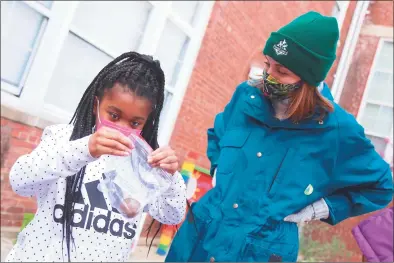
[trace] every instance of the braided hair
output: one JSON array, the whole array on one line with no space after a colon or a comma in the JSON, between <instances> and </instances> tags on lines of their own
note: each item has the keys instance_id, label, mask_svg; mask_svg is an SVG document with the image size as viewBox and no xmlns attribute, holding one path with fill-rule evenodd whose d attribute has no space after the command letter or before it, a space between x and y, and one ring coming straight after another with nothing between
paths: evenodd
<instances>
[{"instance_id":1,"label":"braided hair","mask_svg":"<svg viewBox=\"0 0 394 263\"><path fill-rule=\"evenodd\" d=\"M137 96L146 98L152 103L153 109L144 126L141 135L154 150L159 147L157 139L158 135L159 120L164 101L164 92L165 80L164 73L160 66L160 62L149 56L133 52L127 52L116 58L101 70L88 87L82 97L70 122L74 127L70 139L70 141L79 139L92 134L96 119L93 109L95 104L95 97L101 99L106 91L112 88L116 82L126 87ZM63 237L66 241L68 256L68 260L70 263L70 250L71 242L75 245L72 234L73 212L77 197L80 193L86 167L84 167L74 175L67 178L64 211Z\"/></svg>"}]
</instances>

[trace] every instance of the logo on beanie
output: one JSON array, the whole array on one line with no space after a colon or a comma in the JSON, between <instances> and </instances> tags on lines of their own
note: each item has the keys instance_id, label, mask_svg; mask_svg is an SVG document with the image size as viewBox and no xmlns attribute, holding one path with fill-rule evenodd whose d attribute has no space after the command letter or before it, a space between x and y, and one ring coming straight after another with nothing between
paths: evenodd
<instances>
[{"instance_id":1,"label":"logo on beanie","mask_svg":"<svg viewBox=\"0 0 394 263\"><path fill-rule=\"evenodd\" d=\"M287 47L288 46L286 42L286 40L283 40L281 41L277 44L273 46L274 49L277 55L286 55L288 54Z\"/></svg>"}]
</instances>

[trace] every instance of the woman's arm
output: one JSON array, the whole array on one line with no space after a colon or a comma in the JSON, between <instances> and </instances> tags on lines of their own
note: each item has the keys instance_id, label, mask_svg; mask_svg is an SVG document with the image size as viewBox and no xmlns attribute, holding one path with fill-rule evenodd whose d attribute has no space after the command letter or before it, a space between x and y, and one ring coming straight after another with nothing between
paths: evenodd
<instances>
[{"instance_id":1,"label":"woman's arm","mask_svg":"<svg viewBox=\"0 0 394 263\"><path fill-rule=\"evenodd\" d=\"M59 179L61 177L65 177L73 175L90 162L96 159L89 154L88 146L89 136L73 141L68 141L73 127L69 125L55 125L46 128L43 132L40 144L29 154L19 157L11 169L10 174L10 182L14 191L20 195L25 196L32 196L48 188L51 181Z\"/></svg>"},{"instance_id":2,"label":"woman's arm","mask_svg":"<svg viewBox=\"0 0 394 263\"><path fill-rule=\"evenodd\" d=\"M329 208L330 214L328 219L322 221L334 225L350 217L356 216L384 208L392 199L393 195L393 178L389 166L375 150L373 145L365 136L363 128L352 117L347 119L347 123L339 126L339 141L340 145L338 155L336 167L334 171L334 180L333 185L338 188L334 193L324 198Z\"/></svg>"},{"instance_id":3,"label":"woman's arm","mask_svg":"<svg viewBox=\"0 0 394 263\"><path fill-rule=\"evenodd\" d=\"M185 183L180 173L176 172L171 179L171 186L165 193L161 195L148 205L145 211L149 213L153 218L164 224L173 225L179 224L183 219L185 215L186 209L186 190Z\"/></svg>"},{"instance_id":4,"label":"woman's arm","mask_svg":"<svg viewBox=\"0 0 394 263\"><path fill-rule=\"evenodd\" d=\"M213 128L208 129L207 134L208 139L207 156L211 163L211 167L210 174L213 176L216 168L218 164L217 163L220 153L220 149L219 142L225 131L230 117L236 106L236 102L243 92L248 83L244 82L239 85L234 93L232 98L225 108L224 111L216 115Z\"/></svg>"}]
</instances>

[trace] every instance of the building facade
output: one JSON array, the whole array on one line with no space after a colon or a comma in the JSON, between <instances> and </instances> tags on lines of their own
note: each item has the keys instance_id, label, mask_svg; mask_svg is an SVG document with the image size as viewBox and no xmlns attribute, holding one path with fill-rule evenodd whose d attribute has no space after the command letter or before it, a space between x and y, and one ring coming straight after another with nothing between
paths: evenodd
<instances>
[{"instance_id":1,"label":"building facade","mask_svg":"<svg viewBox=\"0 0 394 263\"><path fill-rule=\"evenodd\" d=\"M260 66L262 49L269 34L302 13L312 10L337 17L341 32L336 61L326 80L331 88L337 102L354 115L362 125L380 153L388 152L387 142L393 136L393 3L389 1L193 1L132 1L128 2L60 1L1 1L1 43L1 129L10 131L9 150L1 167L1 226L8 231L18 231L25 212L36 212L35 199L23 198L13 193L9 185L8 174L11 166L20 155L28 153L38 144L44 127L54 123L68 123L84 91L98 71L113 58L126 51L134 50L151 55L160 60L166 75L166 99L161 122L159 140L160 144L170 144L177 152L181 160L191 160L201 167L210 168L205 154L207 142L206 130L213 125L214 116L223 109L238 84L246 79L252 67ZM360 218L353 218L329 230L331 235L339 235L355 254L354 260L361 258L355 244L350 235L350 228L358 222ZM324 237L314 233L317 239Z\"/></svg>"}]
</instances>

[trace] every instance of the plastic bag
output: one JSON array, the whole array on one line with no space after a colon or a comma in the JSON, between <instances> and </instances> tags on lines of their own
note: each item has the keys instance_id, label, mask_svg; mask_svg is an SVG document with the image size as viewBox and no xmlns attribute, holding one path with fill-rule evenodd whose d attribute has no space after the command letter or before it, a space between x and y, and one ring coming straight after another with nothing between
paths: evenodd
<instances>
[{"instance_id":1,"label":"plastic bag","mask_svg":"<svg viewBox=\"0 0 394 263\"><path fill-rule=\"evenodd\" d=\"M132 134L129 138L133 141L133 148L130 155L125 157L113 156L105 156L106 170L104 173L104 180L98 185L98 189L102 192L107 193L109 199L112 206L118 210L121 214L127 218L132 218L139 214L146 205L153 199L168 189L170 185L172 175L159 168L151 167L147 161L148 156L152 151L152 147L140 137Z\"/></svg>"}]
</instances>

